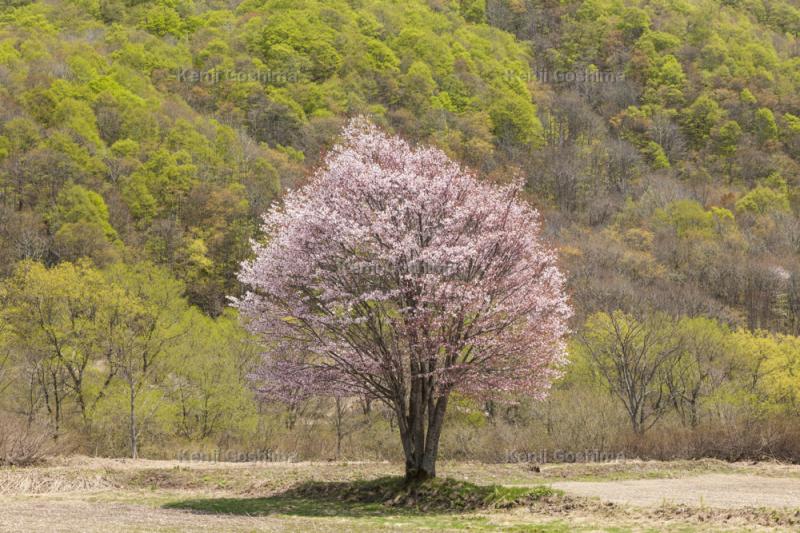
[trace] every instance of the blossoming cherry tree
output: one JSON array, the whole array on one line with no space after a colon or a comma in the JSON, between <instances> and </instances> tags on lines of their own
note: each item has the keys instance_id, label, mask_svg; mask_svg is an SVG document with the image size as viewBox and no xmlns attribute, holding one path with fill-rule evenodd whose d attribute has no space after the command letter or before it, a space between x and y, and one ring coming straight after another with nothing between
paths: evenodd
<instances>
[{"instance_id":1,"label":"blossoming cherry tree","mask_svg":"<svg viewBox=\"0 0 800 533\"><path fill-rule=\"evenodd\" d=\"M413 481L435 476L435 463L448 400L453 392L480 397L544 394L564 359L564 337L570 312L554 252L541 241L538 214L519 197L521 183L498 187L478 180L436 148L414 147L358 118L345 127L342 143L331 150L325 161L306 186L287 194L282 206L273 208L264 218L265 244L254 244L255 259L244 264L239 277L251 290L235 302L251 331L261 336L265 347L262 366L254 377L265 395L291 402L310 395L363 395L382 401L396 413L406 462L406 480Z\"/></svg>"}]
</instances>

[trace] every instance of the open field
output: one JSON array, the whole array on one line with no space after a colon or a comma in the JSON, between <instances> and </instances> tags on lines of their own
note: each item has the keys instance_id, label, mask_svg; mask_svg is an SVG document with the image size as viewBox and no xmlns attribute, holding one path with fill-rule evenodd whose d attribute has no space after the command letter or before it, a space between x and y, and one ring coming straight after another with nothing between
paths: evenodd
<instances>
[{"instance_id":1,"label":"open field","mask_svg":"<svg viewBox=\"0 0 800 533\"><path fill-rule=\"evenodd\" d=\"M789 478L762 477L750 475L710 474L692 478L631 480L600 482L567 482L554 484L556 487L570 494L599 498L616 503L639 505L657 505L665 502L686 505L695 505L719 508L740 508L752 506L776 508L800 508L800 480Z\"/></svg>"},{"instance_id":2,"label":"open field","mask_svg":"<svg viewBox=\"0 0 800 533\"><path fill-rule=\"evenodd\" d=\"M332 486L337 482L353 482L400 474L402 466L388 463L184 463L175 461L123 460L77 458L53 461L40 467L0 470L0 531L351 531L394 530L613 531L725 531L796 530L800 524L800 467L776 464L731 464L715 461L633 462L585 465L544 465L538 473L523 464L501 465L442 463L441 475L480 484L497 484L516 487L553 486L553 494L517 508L489 508L471 512L366 503L333 497L312 497L292 492L292 488L311 480Z\"/></svg>"}]
</instances>

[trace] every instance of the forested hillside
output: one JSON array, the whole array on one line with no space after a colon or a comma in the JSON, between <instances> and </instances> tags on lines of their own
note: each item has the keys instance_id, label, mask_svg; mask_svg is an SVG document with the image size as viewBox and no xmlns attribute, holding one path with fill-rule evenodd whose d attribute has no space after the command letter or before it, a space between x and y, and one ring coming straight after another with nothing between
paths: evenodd
<instances>
[{"instance_id":1,"label":"forested hillside","mask_svg":"<svg viewBox=\"0 0 800 533\"><path fill-rule=\"evenodd\" d=\"M543 448L612 450L653 456L800 457L800 8L795 0L459 0L217 0L7 0L0 8L0 277L0 460L53 451L154 456L211 449L264 450L309 457L386 457L396 453L393 414L368 399L304 400L288 405L258 400L248 379L259 358L259 344L244 332L228 298L243 293L235 275L259 236L260 215L288 189L303 184L350 117L361 115L414 142L436 145L485 179L504 183L520 175L567 273L574 316L569 366L547 401L509 404L458 399L442 444L444 456L511 460Z\"/></svg>"}]
</instances>

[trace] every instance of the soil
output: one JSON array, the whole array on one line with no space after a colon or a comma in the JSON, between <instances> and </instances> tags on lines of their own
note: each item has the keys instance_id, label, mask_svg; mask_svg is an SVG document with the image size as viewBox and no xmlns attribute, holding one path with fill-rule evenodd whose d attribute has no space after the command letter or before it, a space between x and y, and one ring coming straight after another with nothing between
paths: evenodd
<instances>
[{"instance_id":1,"label":"soil","mask_svg":"<svg viewBox=\"0 0 800 533\"><path fill-rule=\"evenodd\" d=\"M705 474L691 477L672 479L649 479L602 481L569 481L553 483L553 487L564 491L569 495L600 498L601 500L625 505L654 506L665 504L675 504L733 509L747 507L800 508L800 478L769 477L734 474Z\"/></svg>"}]
</instances>

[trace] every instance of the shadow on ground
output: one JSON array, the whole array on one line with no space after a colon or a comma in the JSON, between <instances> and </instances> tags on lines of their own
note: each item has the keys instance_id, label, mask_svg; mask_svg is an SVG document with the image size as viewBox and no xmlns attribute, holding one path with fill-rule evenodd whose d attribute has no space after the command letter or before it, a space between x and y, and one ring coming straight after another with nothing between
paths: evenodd
<instances>
[{"instance_id":1,"label":"shadow on ground","mask_svg":"<svg viewBox=\"0 0 800 533\"><path fill-rule=\"evenodd\" d=\"M411 515L426 515L431 516L466 512L489 508L507 508L525 504L554 494L550 487L516 488L494 486L480 486L460 481L433 479L417 485L406 486L401 478L381 478L376 480L348 482L307 482L268 497L187 499L166 504L164 508L194 511L204 513L261 516L277 514L310 517L343 516L350 517L369 517Z\"/></svg>"},{"instance_id":2,"label":"shadow on ground","mask_svg":"<svg viewBox=\"0 0 800 533\"><path fill-rule=\"evenodd\" d=\"M353 517L384 516L403 514L443 514L443 510L425 511L415 508L391 505L392 499L385 503L381 501L366 501L358 494L348 494L346 483L305 483L289 490L266 497L188 499L167 504L163 508L187 510L204 513L261 516L276 514L310 517L342 516Z\"/></svg>"},{"instance_id":3,"label":"shadow on ground","mask_svg":"<svg viewBox=\"0 0 800 533\"><path fill-rule=\"evenodd\" d=\"M410 514L419 515L419 511L407 509L400 509L375 503L356 503L303 498L281 495L276 495L271 497L253 498L217 498L184 500L167 504L163 508L186 510L205 513L256 516L275 515L291 515L307 517L328 517L332 516L365 517L388 516L402 514ZM444 514L439 512L430 514Z\"/></svg>"}]
</instances>

